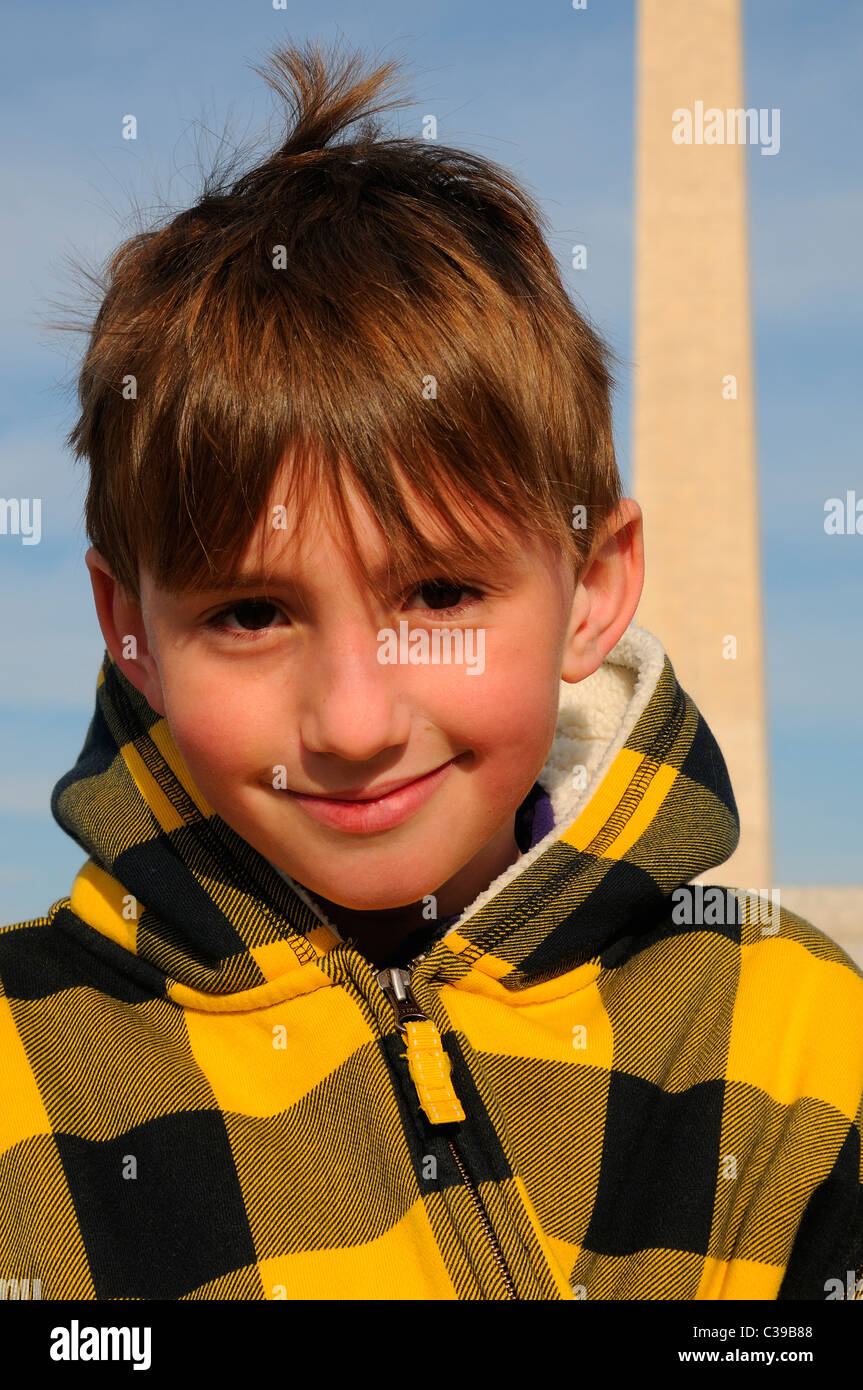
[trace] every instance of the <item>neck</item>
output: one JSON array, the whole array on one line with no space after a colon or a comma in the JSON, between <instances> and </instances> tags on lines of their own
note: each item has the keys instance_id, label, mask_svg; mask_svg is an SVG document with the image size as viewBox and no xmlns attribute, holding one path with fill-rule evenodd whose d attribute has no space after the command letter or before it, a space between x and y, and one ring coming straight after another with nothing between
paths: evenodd
<instances>
[{"instance_id":1,"label":"neck","mask_svg":"<svg viewBox=\"0 0 863 1390\"><path fill-rule=\"evenodd\" d=\"M351 908L327 899L313 890L309 890L345 940L351 940L373 965L383 966L411 935L424 931L431 932L436 922L442 918L457 915L500 874L520 857L521 853L516 842L512 825L506 825L481 852L432 894L409 904L394 907L368 910ZM419 944L417 954L424 948Z\"/></svg>"},{"instance_id":2,"label":"neck","mask_svg":"<svg viewBox=\"0 0 863 1390\"><path fill-rule=\"evenodd\" d=\"M427 904L423 915L424 905L422 901L395 908L369 911L349 908L316 895L316 899L321 905L330 921L336 925L342 937L356 946L372 965L383 967L413 933L433 928L436 918L430 916Z\"/></svg>"}]
</instances>

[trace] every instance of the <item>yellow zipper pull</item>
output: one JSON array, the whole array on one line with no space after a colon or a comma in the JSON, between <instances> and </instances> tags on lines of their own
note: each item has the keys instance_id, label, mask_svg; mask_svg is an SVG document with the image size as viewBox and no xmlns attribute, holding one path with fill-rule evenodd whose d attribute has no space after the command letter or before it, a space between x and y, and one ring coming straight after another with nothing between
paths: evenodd
<instances>
[{"instance_id":1,"label":"yellow zipper pull","mask_svg":"<svg viewBox=\"0 0 863 1390\"><path fill-rule=\"evenodd\" d=\"M414 1082L422 1109L433 1124L465 1121L465 1114L451 1083L451 1062L445 1050L437 1028L432 1020L406 1022L407 1060L410 1074Z\"/></svg>"},{"instance_id":2,"label":"yellow zipper pull","mask_svg":"<svg viewBox=\"0 0 863 1390\"><path fill-rule=\"evenodd\" d=\"M432 1124L439 1124L464 1121L466 1116L451 1083L451 1064L436 1025L421 1009L410 988L410 972L397 966L377 973L377 981L394 1010L396 1022L407 1044L406 1058L422 1109Z\"/></svg>"}]
</instances>

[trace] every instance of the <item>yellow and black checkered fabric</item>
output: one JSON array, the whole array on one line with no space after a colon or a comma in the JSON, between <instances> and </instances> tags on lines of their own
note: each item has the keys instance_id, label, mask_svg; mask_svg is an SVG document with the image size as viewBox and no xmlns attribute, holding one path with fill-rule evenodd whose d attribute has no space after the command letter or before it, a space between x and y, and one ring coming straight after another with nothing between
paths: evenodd
<instances>
[{"instance_id":1,"label":"yellow and black checkered fabric","mask_svg":"<svg viewBox=\"0 0 863 1390\"><path fill-rule=\"evenodd\" d=\"M784 908L768 928L752 914L680 921L672 894L733 851L740 826L721 750L667 660L646 707L594 795L550 846L437 945L414 972L413 992L442 1035L465 1121L433 1127L420 1109L392 1012L367 959L328 928L270 864L214 814L192 782L167 727L105 653L92 723L76 766L54 788L53 813L89 854L70 892L44 916L0 930L0 1281L40 1280L43 1299L810 1299L862 1296L861 1141L863 1081L863 976L834 942Z\"/></svg>"}]
</instances>

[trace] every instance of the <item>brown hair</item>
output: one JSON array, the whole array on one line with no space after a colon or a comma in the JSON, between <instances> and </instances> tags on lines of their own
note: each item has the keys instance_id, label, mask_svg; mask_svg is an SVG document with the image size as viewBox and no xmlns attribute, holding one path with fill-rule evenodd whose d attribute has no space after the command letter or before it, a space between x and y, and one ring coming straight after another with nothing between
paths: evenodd
<instances>
[{"instance_id":1,"label":"brown hair","mask_svg":"<svg viewBox=\"0 0 863 1390\"><path fill-rule=\"evenodd\" d=\"M269 501L280 464L290 458L290 490L300 510L323 499L338 515L356 557L343 494L346 469L382 526L398 574L414 574L440 552L413 519L403 488L430 503L467 561L502 552L513 527L567 546L577 565L587 557L602 519L622 500L611 424L611 351L570 302L542 233L543 214L503 168L476 155L417 138L385 138L372 115L403 102L376 100L396 72L395 62L365 70L361 55L323 57L317 44L275 49L258 73L294 109L284 142L253 168L210 174L194 206L119 246L98 283L101 299L78 380L79 417L67 442L90 462L85 530L127 592L139 599L139 565L147 565L159 587L175 592L231 584ZM572 508L586 507L586 530L573 530ZM351 139L335 137L361 120Z\"/></svg>"}]
</instances>

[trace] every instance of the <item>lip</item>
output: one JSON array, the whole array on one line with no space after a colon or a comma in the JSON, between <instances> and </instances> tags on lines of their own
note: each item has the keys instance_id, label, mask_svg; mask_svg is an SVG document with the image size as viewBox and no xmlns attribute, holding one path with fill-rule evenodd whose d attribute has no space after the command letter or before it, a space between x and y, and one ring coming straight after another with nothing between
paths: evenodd
<instances>
[{"instance_id":1,"label":"lip","mask_svg":"<svg viewBox=\"0 0 863 1390\"><path fill-rule=\"evenodd\" d=\"M385 790L374 789L374 795L370 796L358 791L339 797L327 797L291 792L287 793L311 818L327 826L351 833L367 834L390 829L404 822L427 802L446 778L455 760L451 759L432 771L417 778L380 784Z\"/></svg>"},{"instance_id":2,"label":"lip","mask_svg":"<svg viewBox=\"0 0 863 1390\"><path fill-rule=\"evenodd\" d=\"M330 801L343 801L350 802L378 800L401 788L423 780L440 770L440 766L430 772L409 778L397 779L377 784L371 788L352 789L335 791L327 794L298 794Z\"/></svg>"}]
</instances>

